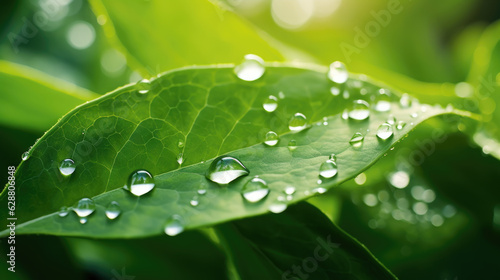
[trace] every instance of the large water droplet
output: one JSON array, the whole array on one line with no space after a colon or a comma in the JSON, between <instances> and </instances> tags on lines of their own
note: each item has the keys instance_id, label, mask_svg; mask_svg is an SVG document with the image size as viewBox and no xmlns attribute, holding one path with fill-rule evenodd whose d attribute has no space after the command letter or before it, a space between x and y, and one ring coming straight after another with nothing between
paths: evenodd
<instances>
[{"instance_id":1,"label":"large water droplet","mask_svg":"<svg viewBox=\"0 0 500 280\"><path fill-rule=\"evenodd\" d=\"M275 111L278 106L278 100L276 96L271 95L264 101L263 106L264 110L268 112L272 112Z\"/></svg>"},{"instance_id":2,"label":"large water droplet","mask_svg":"<svg viewBox=\"0 0 500 280\"><path fill-rule=\"evenodd\" d=\"M411 106L412 105L412 101L410 96L408 94L404 93L401 97L399 102L401 107L403 108L407 108Z\"/></svg>"},{"instance_id":3,"label":"large water droplet","mask_svg":"<svg viewBox=\"0 0 500 280\"><path fill-rule=\"evenodd\" d=\"M27 151L23 153L21 157L22 159L22 161L26 161L30 156L30 155L29 151Z\"/></svg>"},{"instance_id":4,"label":"large water droplet","mask_svg":"<svg viewBox=\"0 0 500 280\"><path fill-rule=\"evenodd\" d=\"M271 212L276 214L281 213L287 209L287 203L278 201L273 203L268 208Z\"/></svg>"},{"instance_id":5,"label":"large water droplet","mask_svg":"<svg viewBox=\"0 0 500 280\"><path fill-rule=\"evenodd\" d=\"M148 171L144 170L139 170L134 172L130 175L126 186L125 189L129 191L134 195L137 196L141 196L151 191L155 186L154 178L152 176Z\"/></svg>"},{"instance_id":6,"label":"large water droplet","mask_svg":"<svg viewBox=\"0 0 500 280\"><path fill-rule=\"evenodd\" d=\"M82 198L84 199L79 200L76 206L74 208L73 206L73 211L80 217L86 217L93 213L94 212L96 207L94 202L92 199L86 198Z\"/></svg>"},{"instance_id":7,"label":"large water droplet","mask_svg":"<svg viewBox=\"0 0 500 280\"><path fill-rule=\"evenodd\" d=\"M361 133L357 132L356 132L352 137L349 142L354 148L357 148L361 147L364 139L364 137Z\"/></svg>"},{"instance_id":8,"label":"large water droplet","mask_svg":"<svg viewBox=\"0 0 500 280\"><path fill-rule=\"evenodd\" d=\"M389 138L393 135L393 126L388 123L383 123L383 124L379 126L376 133L377 137L383 140L387 140Z\"/></svg>"},{"instance_id":9,"label":"large water droplet","mask_svg":"<svg viewBox=\"0 0 500 280\"><path fill-rule=\"evenodd\" d=\"M334 62L330 64L328 74L327 74L329 79L334 82L340 84L342 84L346 82L348 78L348 72L344 63L337 61Z\"/></svg>"},{"instance_id":10,"label":"large water droplet","mask_svg":"<svg viewBox=\"0 0 500 280\"><path fill-rule=\"evenodd\" d=\"M59 216L62 217L66 217L69 213L70 209L66 208L68 207L62 206L64 207L61 207L58 213Z\"/></svg>"},{"instance_id":11,"label":"large water droplet","mask_svg":"<svg viewBox=\"0 0 500 280\"><path fill-rule=\"evenodd\" d=\"M241 191L241 193L245 200L249 202L254 203L261 201L263 199L269 194L270 190L265 181L257 177L254 177L254 178L248 181L244 186Z\"/></svg>"},{"instance_id":12,"label":"large water droplet","mask_svg":"<svg viewBox=\"0 0 500 280\"><path fill-rule=\"evenodd\" d=\"M279 139L279 137L276 132L272 131L270 131L266 133L265 139L264 143L268 146L274 146L278 143Z\"/></svg>"},{"instance_id":13,"label":"large water droplet","mask_svg":"<svg viewBox=\"0 0 500 280\"><path fill-rule=\"evenodd\" d=\"M337 167L336 163L332 160L328 159L320 165L319 175L324 178L331 178L337 175L338 170Z\"/></svg>"},{"instance_id":14,"label":"large water droplet","mask_svg":"<svg viewBox=\"0 0 500 280\"><path fill-rule=\"evenodd\" d=\"M354 100L352 108L349 112L349 116L351 119L358 120L364 120L368 118L370 114L369 108L369 104L366 101L362 100Z\"/></svg>"},{"instance_id":15,"label":"large water droplet","mask_svg":"<svg viewBox=\"0 0 500 280\"><path fill-rule=\"evenodd\" d=\"M184 223L182 217L178 215L172 215L167 221L164 228L164 232L168 235L170 236L174 236L179 234L184 231Z\"/></svg>"},{"instance_id":16,"label":"large water droplet","mask_svg":"<svg viewBox=\"0 0 500 280\"><path fill-rule=\"evenodd\" d=\"M380 89L378 93L375 98L375 110L379 112L386 112L390 110L391 108L391 99L389 91L385 89Z\"/></svg>"},{"instance_id":17,"label":"large water droplet","mask_svg":"<svg viewBox=\"0 0 500 280\"><path fill-rule=\"evenodd\" d=\"M64 176L68 176L72 174L75 170L76 166L74 161L71 159L65 159L60 163L59 167L60 173Z\"/></svg>"},{"instance_id":18,"label":"large water droplet","mask_svg":"<svg viewBox=\"0 0 500 280\"><path fill-rule=\"evenodd\" d=\"M306 116L301 113L295 113L294 115L289 122L289 129L293 132L297 132L301 131L306 128L307 122Z\"/></svg>"},{"instance_id":19,"label":"large water droplet","mask_svg":"<svg viewBox=\"0 0 500 280\"><path fill-rule=\"evenodd\" d=\"M227 156L220 156L213 161L210 166L206 175L207 178L212 181L219 184L227 184L238 178L249 174L248 169L237 159L233 157Z\"/></svg>"},{"instance_id":20,"label":"large water droplet","mask_svg":"<svg viewBox=\"0 0 500 280\"><path fill-rule=\"evenodd\" d=\"M295 150L297 147L297 145L296 140L291 139L288 144L288 149L291 151Z\"/></svg>"},{"instance_id":21,"label":"large water droplet","mask_svg":"<svg viewBox=\"0 0 500 280\"><path fill-rule=\"evenodd\" d=\"M245 81L254 81L262 77L265 71L264 62L259 56L251 54L247 54L244 58L243 62L235 67L234 71L238 78Z\"/></svg>"},{"instance_id":22,"label":"large water droplet","mask_svg":"<svg viewBox=\"0 0 500 280\"><path fill-rule=\"evenodd\" d=\"M143 79L137 83L136 86L137 89L140 94L144 94L148 93L151 87L151 84L149 80L147 79Z\"/></svg>"},{"instance_id":23,"label":"large water droplet","mask_svg":"<svg viewBox=\"0 0 500 280\"><path fill-rule=\"evenodd\" d=\"M121 211L119 204L115 201L112 201L108 206L105 211L106 216L110 219L112 220L117 218L120 215Z\"/></svg>"}]
</instances>

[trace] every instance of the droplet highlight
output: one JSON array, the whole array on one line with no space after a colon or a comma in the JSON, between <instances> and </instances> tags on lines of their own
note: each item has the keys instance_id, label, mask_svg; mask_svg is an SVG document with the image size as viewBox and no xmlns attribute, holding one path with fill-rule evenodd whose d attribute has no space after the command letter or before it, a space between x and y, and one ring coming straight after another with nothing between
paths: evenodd
<instances>
[{"instance_id":1,"label":"droplet highlight","mask_svg":"<svg viewBox=\"0 0 500 280\"><path fill-rule=\"evenodd\" d=\"M151 84L149 80L147 79L141 79L136 85L136 87L138 91L138 93L143 94L147 94L151 88Z\"/></svg>"},{"instance_id":2,"label":"droplet highlight","mask_svg":"<svg viewBox=\"0 0 500 280\"><path fill-rule=\"evenodd\" d=\"M274 146L278 143L279 139L279 137L276 132L272 131L270 131L266 133L265 139L264 143L268 146Z\"/></svg>"},{"instance_id":3,"label":"droplet highlight","mask_svg":"<svg viewBox=\"0 0 500 280\"><path fill-rule=\"evenodd\" d=\"M384 123L378 127L376 134L378 138L382 140L386 140L393 136L393 126L388 123Z\"/></svg>"},{"instance_id":4,"label":"droplet highlight","mask_svg":"<svg viewBox=\"0 0 500 280\"><path fill-rule=\"evenodd\" d=\"M370 117L369 105L366 101L362 100L355 100L353 103L352 108L349 112L348 114L350 119L357 120L361 121L366 119Z\"/></svg>"},{"instance_id":5,"label":"droplet highlight","mask_svg":"<svg viewBox=\"0 0 500 280\"><path fill-rule=\"evenodd\" d=\"M132 173L129 177L127 184L125 188L127 190L131 193L136 196L141 196L151 191L155 186L154 178L148 171L144 170L139 170Z\"/></svg>"},{"instance_id":6,"label":"droplet highlight","mask_svg":"<svg viewBox=\"0 0 500 280\"><path fill-rule=\"evenodd\" d=\"M351 146L355 147L353 148L358 148L362 146L364 138L364 137L361 133L357 132L352 136L352 137L349 142Z\"/></svg>"},{"instance_id":7,"label":"droplet highlight","mask_svg":"<svg viewBox=\"0 0 500 280\"><path fill-rule=\"evenodd\" d=\"M276 96L271 95L264 101L263 106L264 110L268 112L273 112L277 109L278 105L278 100Z\"/></svg>"},{"instance_id":8,"label":"droplet highlight","mask_svg":"<svg viewBox=\"0 0 500 280\"><path fill-rule=\"evenodd\" d=\"M289 129L293 132L297 132L301 131L306 128L307 122L307 118L301 113L295 113L294 115L289 122Z\"/></svg>"},{"instance_id":9,"label":"droplet highlight","mask_svg":"<svg viewBox=\"0 0 500 280\"><path fill-rule=\"evenodd\" d=\"M254 177L245 184L242 189L241 192L242 195L245 200L251 203L255 203L260 201L266 197L269 194L270 190L266 183L263 179L256 177Z\"/></svg>"},{"instance_id":10,"label":"droplet highlight","mask_svg":"<svg viewBox=\"0 0 500 280\"><path fill-rule=\"evenodd\" d=\"M224 185L230 183L238 178L249 174L249 170L237 159L233 157L227 156L220 156L213 161L210 166L206 175L207 179L216 183Z\"/></svg>"},{"instance_id":11,"label":"droplet highlight","mask_svg":"<svg viewBox=\"0 0 500 280\"><path fill-rule=\"evenodd\" d=\"M68 176L74 173L74 172L76 168L75 162L71 159L65 159L60 163L59 167L60 173L64 176Z\"/></svg>"},{"instance_id":12,"label":"droplet highlight","mask_svg":"<svg viewBox=\"0 0 500 280\"><path fill-rule=\"evenodd\" d=\"M348 78L348 72L346 67L344 63L337 61L334 62L330 64L328 74L327 74L329 79L334 82L340 84L342 84L346 82Z\"/></svg>"},{"instance_id":13,"label":"droplet highlight","mask_svg":"<svg viewBox=\"0 0 500 280\"><path fill-rule=\"evenodd\" d=\"M234 68L234 72L239 79L246 81L254 81L260 78L264 75L265 71L264 61L259 56L251 54L247 54L244 58L243 62Z\"/></svg>"},{"instance_id":14,"label":"droplet highlight","mask_svg":"<svg viewBox=\"0 0 500 280\"><path fill-rule=\"evenodd\" d=\"M113 220L117 218L120 214L121 213L121 209L118 202L114 201L112 201L107 207L105 211L105 213L108 219Z\"/></svg>"},{"instance_id":15,"label":"droplet highlight","mask_svg":"<svg viewBox=\"0 0 500 280\"><path fill-rule=\"evenodd\" d=\"M338 171L335 161L328 159L320 165L319 174L321 177L326 178L331 178L337 175Z\"/></svg>"},{"instance_id":16,"label":"droplet highlight","mask_svg":"<svg viewBox=\"0 0 500 280\"><path fill-rule=\"evenodd\" d=\"M94 212L96 207L94 202L92 199L86 198L82 198L84 199L79 200L76 206L72 208L74 209L73 210L80 218L89 216L91 214Z\"/></svg>"},{"instance_id":17,"label":"droplet highlight","mask_svg":"<svg viewBox=\"0 0 500 280\"><path fill-rule=\"evenodd\" d=\"M172 215L167 221L164 227L164 231L167 235L171 236L175 236L183 232L184 230L184 223L182 217L178 215Z\"/></svg>"}]
</instances>

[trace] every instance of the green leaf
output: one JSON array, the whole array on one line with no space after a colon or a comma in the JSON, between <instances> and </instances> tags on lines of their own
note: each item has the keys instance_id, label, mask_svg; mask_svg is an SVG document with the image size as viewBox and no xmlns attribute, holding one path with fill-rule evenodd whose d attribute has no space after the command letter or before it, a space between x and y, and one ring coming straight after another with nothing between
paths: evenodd
<instances>
[{"instance_id":1,"label":"green leaf","mask_svg":"<svg viewBox=\"0 0 500 280\"><path fill-rule=\"evenodd\" d=\"M27 130L44 131L48 129L63 115L75 107L87 101L98 97L98 95L87 90L83 89L64 81L56 79L34 69L5 61L0 61L0 83L2 86L0 108L0 124Z\"/></svg>"},{"instance_id":2,"label":"green leaf","mask_svg":"<svg viewBox=\"0 0 500 280\"><path fill-rule=\"evenodd\" d=\"M228 254L232 259L242 279L254 279L258 278L273 279L396 279L363 245L336 226L316 208L306 203L301 203L292 207L282 214L275 215L271 214L242 220L228 224L217 226L217 231ZM261 267L269 267L267 274L260 274L264 271Z\"/></svg>"},{"instance_id":3,"label":"green leaf","mask_svg":"<svg viewBox=\"0 0 500 280\"><path fill-rule=\"evenodd\" d=\"M292 199L283 203L291 204L338 185L365 170L420 123L433 116L447 113L445 109L413 103L411 108L401 108L394 94L391 112L380 113L372 111L369 119L364 121L343 120L340 113L358 98L369 100L378 93L379 87L370 82L359 80L354 75L348 82L349 99L333 95L330 91L335 85L327 79L325 69L314 70L275 64L268 67L263 77L255 82L245 82L238 79L230 67L196 67L169 72L152 81L148 94L139 94L136 86L126 86L79 107L68 114L36 143L28 160L21 163L16 173L16 215L18 219L17 234L33 233L110 238L129 238L161 234L168 218L175 214L182 216L185 228L194 228L264 213L282 197L284 188L291 184L297 190ZM263 202L252 204L244 201L239 191L251 177L239 178L227 186L220 186L206 179L205 174L213 159L225 154L237 157L250 171L251 176L258 176L267 182L271 192ZM139 169L145 169L155 176L156 188L142 197L136 197L122 189L131 173ZM98 206L86 225L79 224L74 214L64 218L58 217L57 212L61 206L71 206L84 197L93 198ZM394 136L384 141L375 136L378 127L388 119L389 113L408 124L402 129L394 129ZM338 173L335 177L318 182L319 167L333 153L337 155ZM291 133L288 127L289 120L297 111L307 116L309 128L297 133ZM117 220L109 221L104 214L105 207L112 201L117 201L122 207L122 213ZM76 171L69 177L63 177L58 169L60 162L69 157L76 163ZM277 109L271 113L263 110L263 102L272 94L285 98L279 100ZM268 147L262 144L265 134L272 129L281 137L276 147ZM364 142L358 149L349 144L351 137L358 132L364 135ZM291 152L287 146L290 140L296 140L297 148ZM0 197L1 203L7 205L7 190ZM197 191L200 187L208 189L207 195L198 195ZM189 201L198 196L199 205L194 208ZM350 85L362 86L369 93L364 95L361 90ZM184 160L180 167L176 159L181 153ZM0 218L5 220L7 213L3 211ZM8 231L1 231L2 236L8 235Z\"/></svg>"},{"instance_id":4,"label":"green leaf","mask_svg":"<svg viewBox=\"0 0 500 280\"><path fill-rule=\"evenodd\" d=\"M254 53L268 60L282 60L281 54L264 40L262 36L236 15L229 11L224 10L207 0L179 1L150 1L116 0L106 1L94 0L90 2L97 17L102 16L107 19L103 27L108 38L127 55L128 61L133 68L140 71L145 76L180 67L196 64L238 63L245 54Z\"/></svg>"}]
</instances>

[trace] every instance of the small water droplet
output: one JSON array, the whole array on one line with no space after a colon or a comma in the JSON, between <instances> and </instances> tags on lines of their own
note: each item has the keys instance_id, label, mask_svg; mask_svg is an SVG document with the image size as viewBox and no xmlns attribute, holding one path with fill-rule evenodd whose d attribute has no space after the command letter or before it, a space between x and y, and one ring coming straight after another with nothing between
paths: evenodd
<instances>
[{"instance_id":1,"label":"small water droplet","mask_svg":"<svg viewBox=\"0 0 500 280\"><path fill-rule=\"evenodd\" d=\"M141 196L151 191L155 186L154 178L152 176L148 171L144 170L139 170L134 172L130 175L125 189L132 193L133 195L137 196Z\"/></svg>"},{"instance_id":2,"label":"small water droplet","mask_svg":"<svg viewBox=\"0 0 500 280\"><path fill-rule=\"evenodd\" d=\"M317 182L318 185L323 183L324 182L320 179L318 179Z\"/></svg>"},{"instance_id":3,"label":"small water droplet","mask_svg":"<svg viewBox=\"0 0 500 280\"><path fill-rule=\"evenodd\" d=\"M322 187L318 187L313 189L313 193L322 194L326 192L327 190L326 188Z\"/></svg>"},{"instance_id":4,"label":"small water droplet","mask_svg":"<svg viewBox=\"0 0 500 280\"><path fill-rule=\"evenodd\" d=\"M94 202L92 199L86 198L82 198L84 199L79 200L76 206L74 208L73 206L73 211L80 217L86 217L93 213L94 212L96 207Z\"/></svg>"},{"instance_id":5,"label":"small water droplet","mask_svg":"<svg viewBox=\"0 0 500 280\"><path fill-rule=\"evenodd\" d=\"M71 159L65 159L60 163L59 168L60 172L63 176L67 176L72 175L76 168L75 162Z\"/></svg>"},{"instance_id":6,"label":"small water droplet","mask_svg":"<svg viewBox=\"0 0 500 280\"><path fill-rule=\"evenodd\" d=\"M324 178L331 178L337 175L338 170L335 161L328 159L320 165L319 175Z\"/></svg>"},{"instance_id":7,"label":"small water droplet","mask_svg":"<svg viewBox=\"0 0 500 280\"><path fill-rule=\"evenodd\" d=\"M347 80L349 75L345 65L344 63L337 61L334 62L329 65L328 78L332 81L336 83L341 84L345 83Z\"/></svg>"},{"instance_id":8,"label":"small water droplet","mask_svg":"<svg viewBox=\"0 0 500 280\"><path fill-rule=\"evenodd\" d=\"M172 215L167 221L164 227L164 231L167 235L171 236L175 236L179 234L184 231L184 223L182 217L178 215Z\"/></svg>"},{"instance_id":9,"label":"small water droplet","mask_svg":"<svg viewBox=\"0 0 500 280\"><path fill-rule=\"evenodd\" d=\"M197 190L197 193L201 195L205 195L207 193L207 189L203 188L201 188Z\"/></svg>"},{"instance_id":10,"label":"small water droplet","mask_svg":"<svg viewBox=\"0 0 500 280\"><path fill-rule=\"evenodd\" d=\"M207 179L219 184L227 184L238 178L249 174L249 170L237 159L233 157L227 156L221 156L213 160L210 166L206 175Z\"/></svg>"},{"instance_id":11,"label":"small water droplet","mask_svg":"<svg viewBox=\"0 0 500 280\"><path fill-rule=\"evenodd\" d=\"M149 91L151 87L151 84L149 80L147 79L142 79L136 84L136 88L137 88L139 93L142 94L147 94Z\"/></svg>"},{"instance_id":12,"label":"small water droplet","mask_svg":"<svg viewBox=\"0 0 500 280\"><path fill-rule=\"evenodd\" d=\"M281 99L284 99L285 98L285 94L281 91L278 93L278 97Z\"/></svg>"},{"instance_id":13,"label":"small water droplet","mask_svg":"<svg viewBox=\"0 0 500 280\"><path fill-rule=\"evenodd\" d=\"M264 61L259 56L251 54L246 54L244 58L243 62L234 68L234 72L239 79L246 81L254 81L262 77L265 71Z\"/></svg>"},{"instance_id":14,"label":"small water droplet","mask_svg":"<svg viewBox=\"0 0 500 280\"><path fill-rule=\"evenodd\" d=\"M350 98L350 93L346 90L344 90L343 95L342 95L345 100L346 98L346 100Z\"/></svg>"},{"instance_id":15,"label":"small water droplet","mask_svg":"<svg viewBox=\"0 0 500 280\"><path fill-rule=\"evenodd\" d=\"M58 213L59 216L62 217L66 217L68 214L70 210L71 209L66 208L68 207L62 206L64 207L61 207Z\"/></svg>"},{"instance_id":16,"label":"small water droplet","mask_svg":"<svg viewBox=\"0 0 500 280\"><path fill-rule=\"evenodd\" d=\"M347 109L345 109L342 114L341 117L343 120L347 120L348 118L348 113L349 113Z\"/></svg>"},{"instance_id":17,"label":"small water droplet","mask_svg":"<svg viewBox=\"0 0 500 280\"><path fill-rule=\"evenodd\" d=\"M336 163L337 159L337 158L336 154L332 154L329 156L329 160L330 160Z\"/></svg>"},{"instance_id":18,"label":"small water droplet","mask_svg":"<svg viewBox=\"0 0 500 280\"><path fill-rule=\"evenodd\" d=\"M117 218L120 214L121 213L121 209L118 202L114 201L112 201L108 206L105 211L107 218L112 220Z\"/></svg>"},{"instance_id":19,"label":"small water droplet","mask_svg":"<svg viewBox=\"0 0 500 280\"><path fill-rule=\"evenodd\" d=\"M400 130L404 128L406 126L406 122L403 121L399 121L397 125L397 129Z\"/></svg>"},{"instance_id":20,"label":"small water droplet","mask_svg":"<svg viewBox=\"0 0 500 280\"><path fill-rule=\"evenodd\" d=\"M394 115L391 114L391 116L390 114L387 120L387 124L388 123L391 125L395 125L396 123L396 117L395 119Z\"/></svg>"},{"instance_id":21,"label":"small water droplet","mask_svg":"<svg viewBox=\"0 0 500 280\"><path fill-rule=\"evenodd\" d=\"M285 186L284 193L288 195L292 195L296 192L296 188L293 186L287 186L286 188Z\"/></svg>"},{"instance_id":22,"label":"small water droplet","mask_svg":"<svg viewBox=\"0 0 500 280\"><path fill-rule=\"evenodd\" d=\"M184 161L183 154L184 153L179 153L177 157L177 163L180 165L182 165L183 161Z\"/></svg>"},{"instance_id":23,"label":"small water droplet","mask_svg":"<svg viewBox=\"0 0 500 280\"><path fill-rule=\"evenodd\" d=\"M83 217L79 219L79 221L82 225L83 224L87 223L88 219L84 217Z\"/></svg>"},{"instance_id":24,"label":"small water droplet","mask_svg":"<svg viewBox=\"0 0 500 280\"><path fill-rule=\"evenodd\" d=\"M29 151L27 151L23 153L22 156L22 161L26 161L30 156L30 155Z\"/></svg>"},{"instance_id":25,"label":"small water droplet","mask_svg":"<svg viewBox=\"0 0 500 280\"><path fill-rule=\"evenodd\" d=\"M417 118L418 117L418 113L416 112L412 113L410 115L411 118Z\"/></svg>"},{"instance_id":26,"label":"small water droplet","mask_svg":"<svg viewBox=\"0 0 500 280\"><path fill-rule=\"evenodd\" d=\"M356 120L364 120L368 118L370 114L369 107L369 105L366 101L362 100L354 100L352 108L349 112L349 118Z\"/></svg>"},{"instance_id":27,"label":"small water droplet","mask_svg":"<svg viewBox=\"0 0 500 280\"><path fill-rule=\"evenodd\" d=\"M197 197L192 197L194 198L190 201L190 205L194 207L195 207L199 205L199 201Z\"/></svg>"},{"instance_id":28,"label":"small water droplet","mask_svg":"<svg viewBox=\"0 0 500 280\"><path fill-rule=\"evenodd\" d=\"M301 131L306 128L307 120L305 116L301 113L295 113L294 115L289 122L289 129L293 132L297 132Z\"/></svg>"},{"instance_id":29,"label":"small water droplet","mask_svg":"<svg viewBox=\"0 0 500 280\"><path fill-rule=\"evenodd\" d=\"M357 148L361 147L364 139L364 137L361 133L357 132L356 132L352 137L349 142L354 148Z\"/></svg>"},{"instance_id":30,"label":"small water droplet","mask_svg":"<svg viewBox=\"0 0 500 280\"><path fill-rule=\"evenodd\" d=\"M388 123L382 123L384 124L380 125L378 129L376 134L378 138L382 140L386 140L392 136L393 136L393 126Z\"/></svg>"},{"instance_id":31,"label":"small water droplet","mask_svg":"<svg viewBox=\"0 0 500 280\"><path fill-rule=\"evenodd\" d=\"M323 125L326 125L324 126L328 125L328 119L329 118L325 117L323 119Z\"/></svg>"},{"instance_id":32,"label":"small water droplet","mask_svg":"<svg viewBox=\"0 0 500 280\"><path fill-rule=\"evenodd\" d=\"M271 95L264 101L263 106L264 110L268 112L272 112L275 111L278 106L278 100L275 96Z\"/></svg>"},{"instance_id":33,"label":"small water droplet","mask_svg":"<svg viewBox=\"0 0 500 280\"><path fill-rule=\"evenodd\" d=\"M410 96L406 93L403 93L401 97L399 102L401 107L404 108L408 108L412 105L412 101Z\"/></svg>"},{"instance_id":34,"label":"small water droplet","mask_svg":"<svg viewBox=\"0 0 500 280\"><path fill-rule=\"evenodd\" d=\"M249 202L254 203L261 201L263 199L269 194L270 190L265 181L257 177L254 177L254 178L248 181L243 187L241 191L241 193L244 199Z\"/></svg>"},{"instance_id":35,"label":"small water droplet","mask_svg":"<svg viewBox=\"0 0 500 280\"><path fill-rule=\"evenodd\" d=\"M375 98L375 110L379 112L386 112L390 110L391 108L391 99L389 91L385 89L380 89L378 93Z\"/></svg>"},{"instance_id":36,"label":"small water droplet","mask_svg":"<svg viewBox=\"0 0 500 280\"><path fill-rule=\"evenodd\" d=\"M274 146L278 143L279 139L279 137L276 132L272 131L270 131L266 133L265 139L264 143L268 146Z\"/></svg>"},{"instance_id":37,"label":"small water droplet","mask_svg":"<svg viewBox=\"0 0 500 280\"><path fill-rule=\"evenodd\" d=\"M287 209L287 204L283 202L278 201L271 204L268 209L273 213L277 214L281 213Z\"/></svg>"},{"instance_id":38,"label":"small water droplet","mask_svg":"<svg viewBox=\"0 0 500 280\"><path fill-rule=\"evenodd\" d=\"M183 140L179 139L178 143L178 147L181 148L185 147L184 146L184 144Z\"/></svg>"},{"instance_id":39,"label":"small water droplet","mask_svg":"<svg viewBox=\"0 0 500 280\"><path fill-rule=\"evenodd\" d=\"M340 89L337 87L331 87L330 90L331 94L335 96L338 96L340 93Z\"/></svg>"},{"instance_id":40,"label":"small water droplet","mask_svg":"<svg viewBox=\"0 0 500 280\"><path fill-rule=\"evenodd\" d=\"M296 140L292 139L291 139L288 144L288 149L291 151L295 150L297 147L297 145Z\"/></svg>"}]
</instances>

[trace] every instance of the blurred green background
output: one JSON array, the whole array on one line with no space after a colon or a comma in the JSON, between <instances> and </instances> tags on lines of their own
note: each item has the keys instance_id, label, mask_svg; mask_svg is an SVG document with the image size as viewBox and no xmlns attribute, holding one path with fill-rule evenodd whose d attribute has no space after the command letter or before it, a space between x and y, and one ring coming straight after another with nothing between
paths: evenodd
<instances>
[{"instance_id":1,"label":"blurred green background","mask_svg":"<svg viewBox=\"0 0 500 280\"><path fill-rule=\"evenodd\" d=\"M15 86L4 83L0 84L0 123L1 171L20 162L22 154L66 112L87 99L60 100L60 85L80 96L94 97L126 84L172 69L195 64L238 63L244 53L254 53L269 61L309 62L326 65L336 60L345 62L351 71L365 74L419 96L423 100L445 104L450 102L465 109L480 112L485 107L469 106L455 95L455 84L464 81L477 82L477 49L485 30L500 19L500 2L487 0L397 1L367 0L201 0L191 1L117 1L49 0L10 1L6 0L0 12L0 59L18 64L0 63L0 72L16 73L59 85L38 101L38 87L27 85L24 92L4 94ZM463 120L441 119L429 123L412 134L401 146L356 179L343 185L341 191L310 200L336 223L364 244L400 279L486 279L498 277L500 256L500 192L498 180L500 162L472 143L470 138L463 134L476 125ZM142 240L91 241L83 239L36 236L19 237L17 278L38 279L48 276L56 263L61 278L119 279L123 268L137 279L155 279L161 273L185 279L223 279L225 258L219 248L198 232L190 232L175 238L153 238ZM408 216L407 209L417 201L425 201L425 214ZM434 143L428 154L430 135L438 129L447 135L441 143ZM409 181L404 188L394 187L393 176L398 170L400 176L408 176ZM422 151L425 159L417 164L409 163L415 151ZM211 273L202 275L192 270L193 265ZM0 172L0 180L6 182L6 172ZM45 107L39 112L33 104Z\"/></svg>"}]
</instances>

